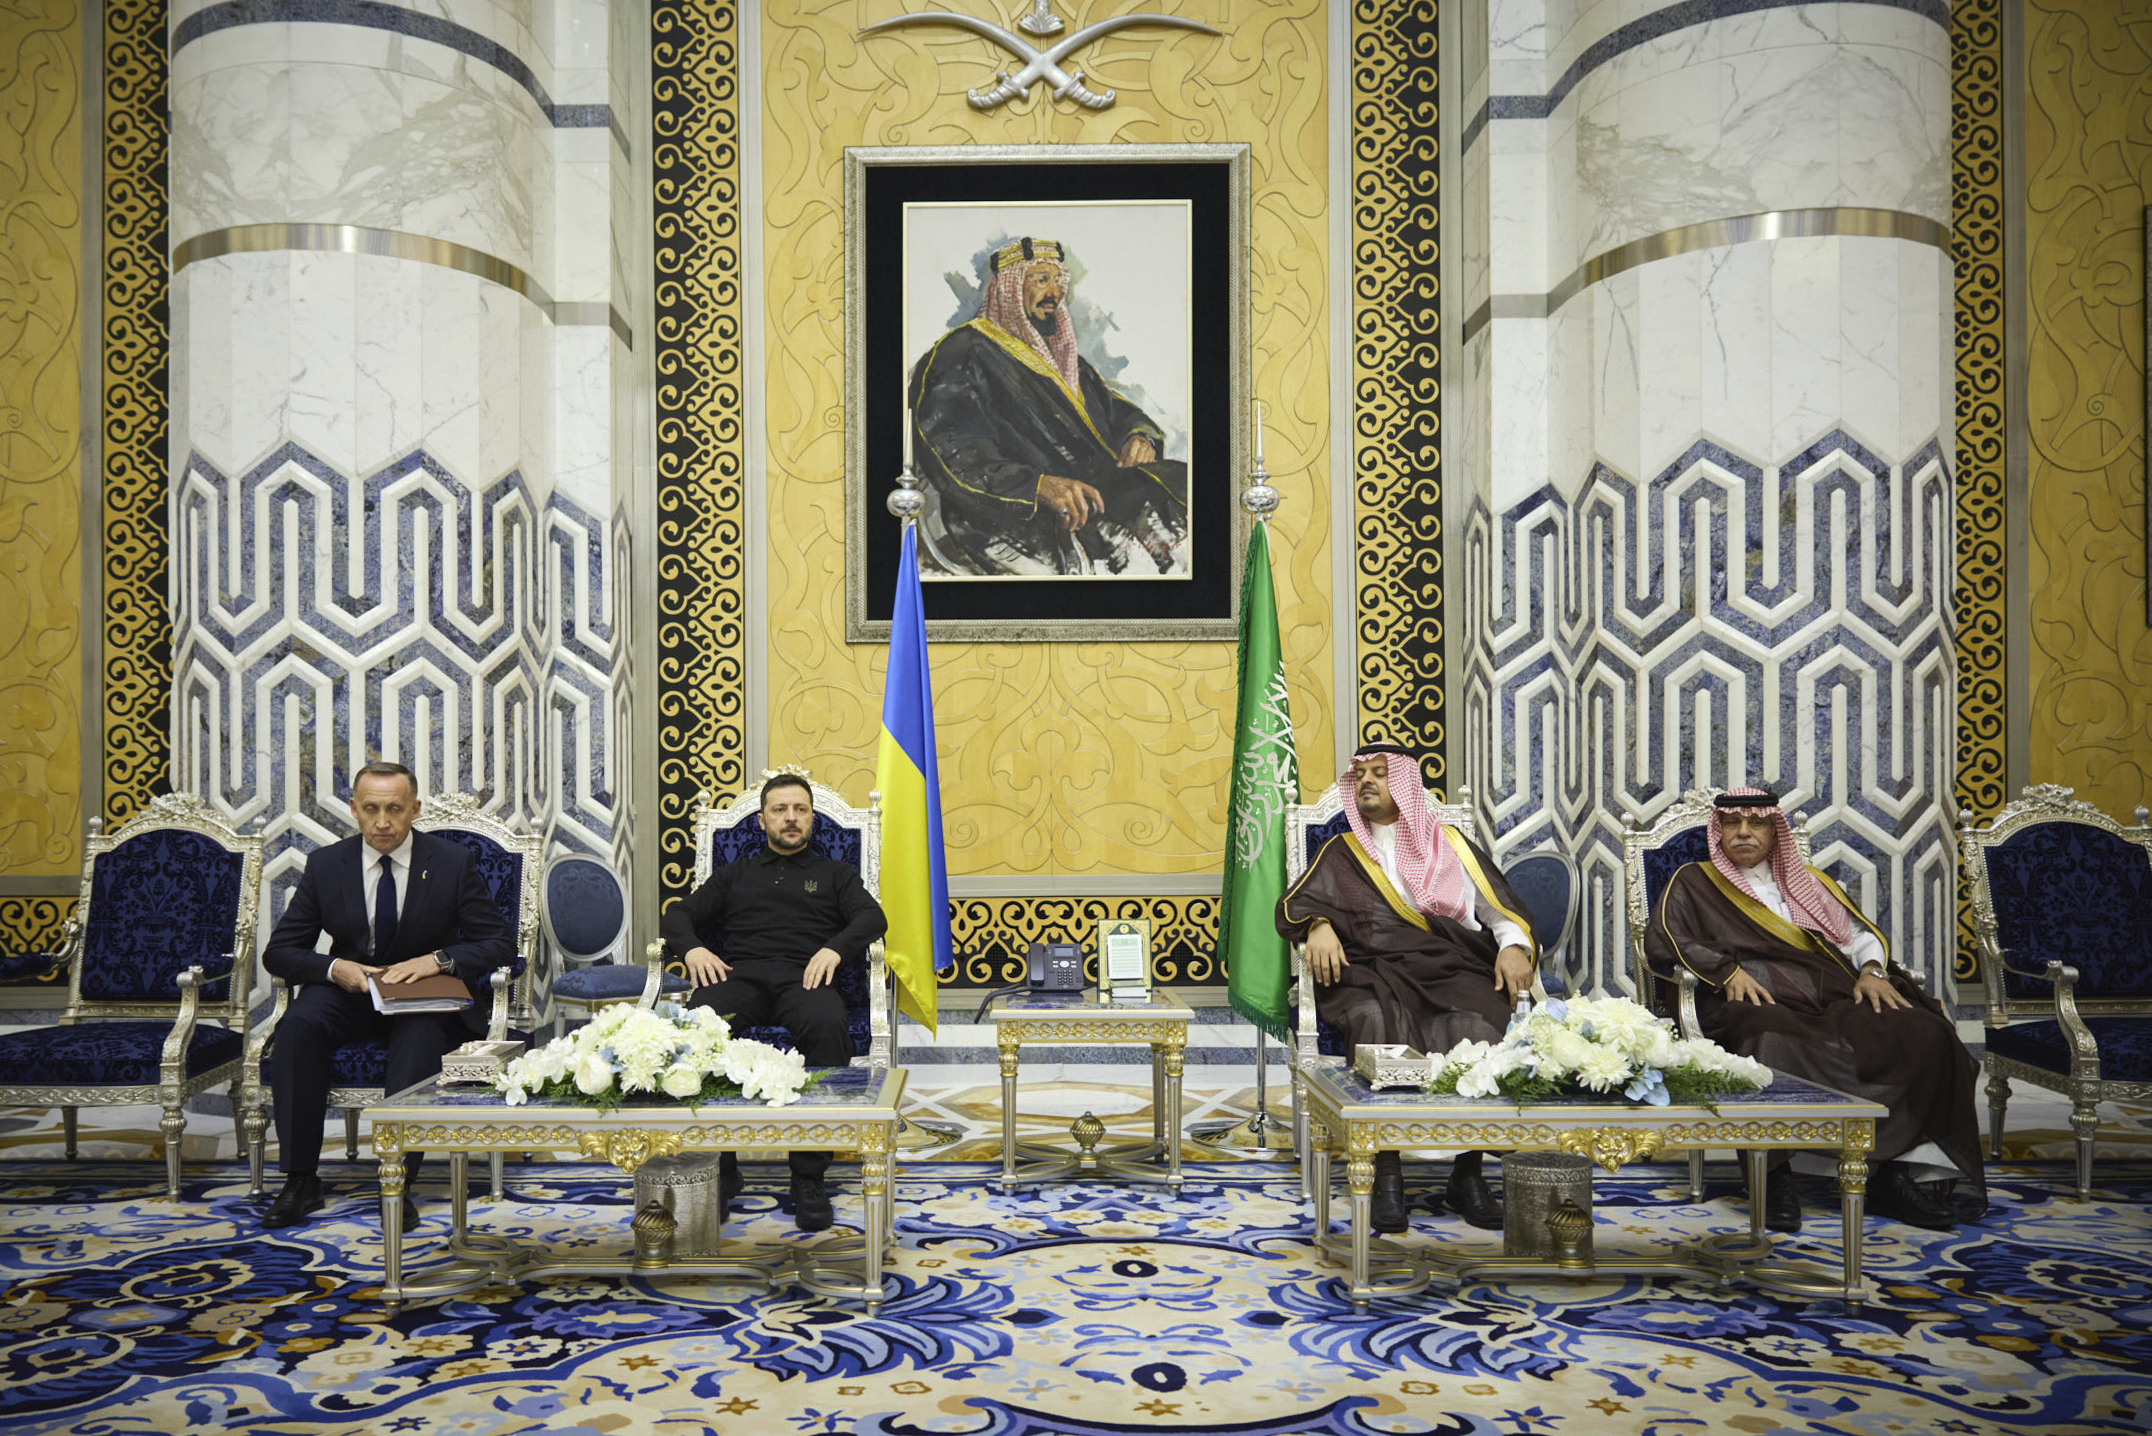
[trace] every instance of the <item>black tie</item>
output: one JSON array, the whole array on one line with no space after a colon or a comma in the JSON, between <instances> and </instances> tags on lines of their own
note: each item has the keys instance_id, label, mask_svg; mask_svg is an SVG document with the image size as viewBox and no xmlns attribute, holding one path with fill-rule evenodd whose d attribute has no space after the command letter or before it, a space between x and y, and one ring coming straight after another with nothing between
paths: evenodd
<instances>
[{"instance_id":1,"label":"black tie","mask_svg":"<svg viewBox=\"0 0 2152 1436\"><path fill-rule=\"evenodd\" d=\"M397 926L397 901L391 857L384 855L381 859L380 877L377 886L373 926L374 930L373 956L376 964L382 963L391 949Z\"/></svg>"}]
</instances>

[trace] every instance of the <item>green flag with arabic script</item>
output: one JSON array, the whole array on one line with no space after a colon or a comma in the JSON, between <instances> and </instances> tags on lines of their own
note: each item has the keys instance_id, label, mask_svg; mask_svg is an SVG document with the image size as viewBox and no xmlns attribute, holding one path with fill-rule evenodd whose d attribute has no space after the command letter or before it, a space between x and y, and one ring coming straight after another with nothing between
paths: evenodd
<instances>
[{"instance_id":1,"label":"green flag with arabic script","mask_svg":"<svg viewBox=\"0 0 2152 1436\"><path fill-rule=\"evenodd\" d=\"M1287 1039L1288 942L1276 932L1275 908L1286 887L1285 809L1299 800L1296 753L1282 662L1266 524L1253 524L1245 563L1239 637L1239 685L1219 927L1219 954L1227 969L1229 999L1233 1009L1281 1042Z\"/></svg>"}]
</instances>

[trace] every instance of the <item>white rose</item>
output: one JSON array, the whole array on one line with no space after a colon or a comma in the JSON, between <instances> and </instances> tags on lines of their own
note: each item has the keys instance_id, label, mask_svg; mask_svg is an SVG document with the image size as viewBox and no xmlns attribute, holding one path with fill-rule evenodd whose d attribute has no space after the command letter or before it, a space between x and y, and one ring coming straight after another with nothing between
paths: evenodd
<instances>
[{"instance_id":1,"label":"white rose","mask_svg":"<svg viewBox=\"0 0 2152 1436\"><path fill-rule=\"evenodd\" d=\"M597 1095L609 1089L613 1084L614 1076L611 1066L603 1057L591 1051L580 1056L574 1064L574 1081L578 1090L585 1095Z\"/></svg>"},{"instance_id":2,"label":"white rose","mask_svg":"<svg viewBox=\"0 0 2152 1436\"><path fill-rule=\"evenodd\" d=\"M665 1072L661 1081L661 1088L666 1095L679 1099L691 1098L699 1094L703 1084L703 1076L700 1070L676 1065Z\"/></svg>"}]
</instances>

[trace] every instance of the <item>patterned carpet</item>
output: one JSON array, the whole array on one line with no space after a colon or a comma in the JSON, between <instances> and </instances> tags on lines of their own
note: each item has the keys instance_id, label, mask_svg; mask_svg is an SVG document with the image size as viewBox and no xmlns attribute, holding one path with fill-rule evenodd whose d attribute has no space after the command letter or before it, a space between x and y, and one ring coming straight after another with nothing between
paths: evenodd
<instances>
[{"instance_id":1,"label":"patterned carpet","mask_svg":"<svg viewBox=\"0 0 2152 1436\"><path fill-rule=\"evenodd\" d=\"M160 1166L18 1157L7 1162L0 1429L11 1433L256 1432L844 1433L1087 1436L1103 1432L1410 1433L2044 1433L2144 1431L2152 1422L2152 1162L2103 1164L2094 1203L2066 1202L2067 1168L2050 1162L1997 1168L1986 1223L1947 1237L1871 1221L1868 1261L1880 1295L1858 1310L1691 1284L1608 1283L1435 1291L1354 1311L1306 1245L1307 1214L1288 1166L1249 1162L1194 1165L1182 1196L1078 1184L1003 1197L982 1163L909 1164L901 1174L894 1299L878 1315L745 1285L564 1281L421 1306L387 1318L376 1300L380 1244L370 1186L342 1185L316 1225L264 1233L235 1163L193 1167L179 1207L159 1202ZM516 1166L506 1204L474 1204L473 1224L571 1246L626 1250L626 1184L585 1165ZM1689 1206L1663 1166L1598 1181L1600 1251L1646 1248L1746 1224L1730 1193ZM774 1190L759 1179L744 1202L751 1240L799 1240ZM1835 1264L1836 1218L1812 1207L1798 1253ZM1451 1220L1421 1217L1411 1241L1485 1242ZM838 1167L839 1225L858 1221L857 1199ZM420 1238L445 1233L445 1205L430 1203ZM1435 1171L1407 1167L1416 1190Z\"/></svg>"}]
</instances>

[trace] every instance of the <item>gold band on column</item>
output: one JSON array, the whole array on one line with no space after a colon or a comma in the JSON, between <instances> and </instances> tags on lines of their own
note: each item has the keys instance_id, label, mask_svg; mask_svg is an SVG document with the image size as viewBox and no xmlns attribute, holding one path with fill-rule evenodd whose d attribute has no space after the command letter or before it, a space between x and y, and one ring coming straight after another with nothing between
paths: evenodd
<instances>
[{"instance_id":1,"label":"gold band on column","mask_svg":"<svg viewBox=\"0 0 2152 1436\"><path fill-rule=\"evenodd\" d=\"M1698 222L1629 241L1587 260L1545 295L1494 295L1466 320L1462 340L1468 344L1492 318L1546 318L1583 289L1641 265L1697 251L1754 242L1808 237L1851 237L1901 239L1950 251L1952 227L1922 215L1893 210L1855 207L1830 207L1763 212Z\"/></svg>"}]
</instances>

